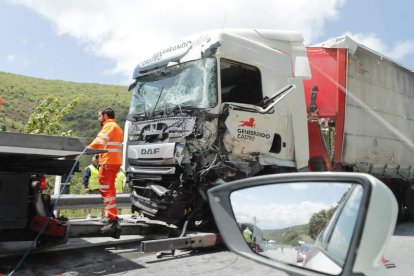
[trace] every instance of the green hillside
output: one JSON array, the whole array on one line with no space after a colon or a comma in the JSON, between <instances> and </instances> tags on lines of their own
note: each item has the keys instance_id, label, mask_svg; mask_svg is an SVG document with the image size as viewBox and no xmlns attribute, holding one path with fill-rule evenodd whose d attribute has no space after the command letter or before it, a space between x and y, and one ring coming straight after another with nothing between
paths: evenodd
<instances>
[{"instance_id":1,"label":"green hillside","mask_svg":"<svg viewBox=\"0 0 414 276\"><path fill-rule=\"evenodd\" d=\"M309 228L309 224L302 225L298 225L286 228L280 229L271 229L261 230L266 240L273 240L278 243L289 244L293 246L297 246L299 241L303 241L309 243L313 243L313 239L308 235Z\"/></svg>"},{"instance_id":2,"label":"green hillside","mask_svg":"<svg viewBox=\"0 0 414 276\"><path fill-rule=\"evenodd\" d=\"M0 130L5 130L13 132L20 132L36 106L48 96L50 95L61 98L65 105L77 97L79 104L75 107L73 111L64 118L63 131L72 129L74 134L73 136L84 137L90 140L96 135L100 128L99 122L97 120L97 114L100 109L106 107L111 107L115 109L116 113L116 118L122 128L128 111L130 96L126 86L119 86L99 84L79 83L56 80L48 80L23 76L9 73L0 72L0 95L3 99L3 103L0 109Z\"/></svg>"}]
</instances>

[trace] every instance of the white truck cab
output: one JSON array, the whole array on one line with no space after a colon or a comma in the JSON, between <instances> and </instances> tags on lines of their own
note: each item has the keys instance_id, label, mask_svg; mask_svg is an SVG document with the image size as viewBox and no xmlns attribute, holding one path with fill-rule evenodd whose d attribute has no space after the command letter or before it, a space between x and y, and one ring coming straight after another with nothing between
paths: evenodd
<instances>
[{"instance_id":1,"label":"white truck cab","mask_svg":"<svg viewBox=\"0 0 414 276\"><path fill-rule=\"evenodd\" d=\"M217 181L228 181L261 174L306 170L309 158L308 135L303 80L310 78L310 71L302 36L294 32L282 32L266 30L243 30L233 29L207 32L193 36L160 50L137 66L133 74L134 82L130 88L133 94L131 105L125 129L125 169L134 191L132 195L135 208L159 219L169 219L175 222L185 220L189 210L197 209L198 202L182 196L187 193L198 195L203 193Z\"/></svg>"}]
</instances>

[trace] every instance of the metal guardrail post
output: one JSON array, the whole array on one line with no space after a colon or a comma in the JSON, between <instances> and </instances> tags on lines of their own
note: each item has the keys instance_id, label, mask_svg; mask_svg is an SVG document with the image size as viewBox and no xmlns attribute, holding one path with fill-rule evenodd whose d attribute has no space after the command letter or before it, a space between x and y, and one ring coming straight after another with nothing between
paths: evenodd
<instances>
[{"instance_id":1,"label":"metal guardrail post","mask_svg":"<svg viewBox=\"0 0 414 276\"><path fill-rule=\"evenodd\" d=\"M60 192L61 188L61 184L62 176L58 175L56 175L55 178L54 191L53 195L54 195L58 196ZM60 213L58 209L55 209L53 213L54 213L55 217L59 217Z\"/></svg>"}]
</instances>

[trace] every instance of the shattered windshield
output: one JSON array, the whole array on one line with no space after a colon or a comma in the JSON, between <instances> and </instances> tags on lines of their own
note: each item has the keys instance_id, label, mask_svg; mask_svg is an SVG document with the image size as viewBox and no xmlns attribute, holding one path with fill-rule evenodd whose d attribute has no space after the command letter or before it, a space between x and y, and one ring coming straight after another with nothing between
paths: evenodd
<instances>
[{"instance_id":1,"label":"shattered windshield","mask_svg":"<svg viewBox=\"0 0 414 276\"><path fill-rule=\"evenodd\" d=\"M161 108L181 106L202 108L213 107L217 104L217 84L216 61L214 58L208 58L175 65L149 74L138 78L137 84L133 90L133 96L129 113L134 114L146 112Z\"/></svg>"}]
</instances>

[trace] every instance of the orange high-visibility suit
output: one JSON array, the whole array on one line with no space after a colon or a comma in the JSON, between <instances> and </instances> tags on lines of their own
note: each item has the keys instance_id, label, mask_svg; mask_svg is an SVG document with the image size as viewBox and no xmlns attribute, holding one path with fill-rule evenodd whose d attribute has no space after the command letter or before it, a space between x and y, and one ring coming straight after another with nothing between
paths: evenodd
<instances>
[{"instance_id":1,"label":"orange high-visibility suit","mask_svg":"<svg viewBox=\"0 0 414 276\"><path fill-rule=\"evenodd\" d=\"M104 201L105 215L111 220L116 220L118 212L116 204L116 198L115 181L117 173L122 163L122 150L123 132L114 119L107 119L103 124L102 130L98 134L91 144L87 147L94 149L107 150L106 153L99 154L99 165L100 163L99 172L99 189Z\"/></svg>"}]
</instances>

